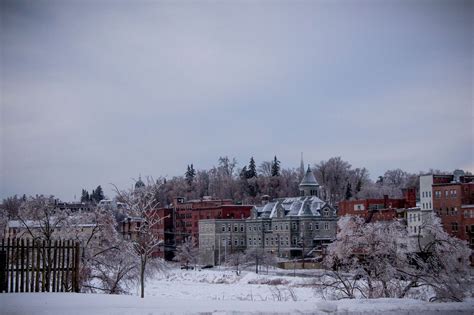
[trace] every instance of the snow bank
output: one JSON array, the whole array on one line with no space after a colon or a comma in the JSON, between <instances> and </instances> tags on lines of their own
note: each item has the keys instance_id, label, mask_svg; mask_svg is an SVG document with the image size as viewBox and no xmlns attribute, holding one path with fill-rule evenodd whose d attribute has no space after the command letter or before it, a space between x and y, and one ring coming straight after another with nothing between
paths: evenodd
<instances>
[{"instance_id":1,"label":"snow bank","mask_svg":"<svg viewBox=\"0 0 474 315\"><path fill-rule=\"evenodd\" d=\"M292 314L296 313L305 314L355 314L415 314L419 315L438 314L472 314L474 310L474 300L461 303L430 303L416 300L404 299L353 300L333 301L325 301L317 299L313 301L297 302L286 302L272 303L261 301L255 301L189 300L156 296L143 299L133 296L105 295L95 294L53 293L14 293L0 295L1 314L8 315L54 315L58 314L71 315L107 315L111 314L122 315L191 314L203 313L210 314Z\"/></svg>"}]
</instances>

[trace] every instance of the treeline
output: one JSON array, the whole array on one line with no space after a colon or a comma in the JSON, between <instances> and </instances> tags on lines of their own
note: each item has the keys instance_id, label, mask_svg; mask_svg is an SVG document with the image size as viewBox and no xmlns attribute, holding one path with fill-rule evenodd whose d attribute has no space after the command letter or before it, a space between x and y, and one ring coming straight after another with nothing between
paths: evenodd
<instances>
[{"instance_id":1,"label":"treeline","mask_svg":"<svg viewBox=\"0 0 474 315\"><path fill-rule=\"evenodd\" d=\"M162 177L156 179L160 186L157 198L163 206L170 204L175 197L180 196L190 199L199 199L205 196L211 196L215 198L230 199L237 203L252 204L260 202L262 196L267 195L273 198L293 196L299 196L298 186L306 170L307 165L302 165L297 168L288 168L282 167L281 163L276 156L271 160L259 162L258 164L252 156L247 164L239 166L236 159L225 156L218 158L217 165L209 169L197 170L193 164L188 164L183 176L176 176L170 179ZM402 197L402 189L408 187L418 187L419 175L429 173L445 173L438 170L431 170L427 172L411 173L398 169L388 170L374 181L365 167L354 167L348 162L339 157L334 157L327 160L312 164L311 168L319 184L323 187L327 201L334 205L341 200L371 198L380 198L386 195L393 197Z\"/></svg>"}]
</instances>

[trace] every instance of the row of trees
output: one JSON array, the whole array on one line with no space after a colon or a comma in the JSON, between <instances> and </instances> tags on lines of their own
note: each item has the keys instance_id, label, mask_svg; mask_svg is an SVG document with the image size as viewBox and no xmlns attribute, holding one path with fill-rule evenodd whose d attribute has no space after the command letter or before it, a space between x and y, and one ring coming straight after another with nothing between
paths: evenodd
<instances>
[{"instance_id":1,"label":"row of trees","mask_svg":"<svg viewBox=\"0 0 474 315\"><path fill-rule=\"evenodd\" d=\"M93 189L91 193L84 189L82 189L80 201L86 203L92 202L98 204L101 200L105 199L105 196L102 188L99 184L96 189Z\"/></svg>"},{"instance_id":2,"label":"row of trees","mask_svg":"<svg viewBox=\"0 0 474 315\"><path fill-rule=\"evenodd\" d=\"M297 196L299 192L298 186L305 172L304 166L297 168L284 168L276 156L272 160L264 161L259 164L251 157L248 164L239 167L236 159L225 156L218 159L217 165L208 170L196 170L193 164L188 165L184 176L177 176L170 179L162 178L157 179L160 186L158 199L162 205L170 204L175 196L184 196L190 199L198 199L204 196L231 199L236 202L249 203L259 202L264 194L274 198L292 196ZM354 167L348 162L339 157L334 157L312 165L312 170L319 184L323 187L327 201L334 205L343 200L358 198L380 198L386 195L393 197L402 197L402 188L411 187L417 187L419 175L427 173L444 173L438 170L429 170L425 172L411 173L398 169L388 170L375 181L371 179L368 170L364 167Z\"/></svg>"}]
</instances>

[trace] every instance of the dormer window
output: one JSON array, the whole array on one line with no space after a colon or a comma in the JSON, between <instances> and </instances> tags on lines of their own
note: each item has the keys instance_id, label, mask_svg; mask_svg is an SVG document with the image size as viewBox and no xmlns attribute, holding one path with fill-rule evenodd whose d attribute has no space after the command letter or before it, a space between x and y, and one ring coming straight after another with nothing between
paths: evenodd
<instances>
[{"instance_id":1,"label":"dormer window","mask_svg":"<svg viewBox=\"0 0 474 315\"><path fill-rule=\"evenodd\" d=\"M323 211L323 215L325 216L329 216L329 209L327 208L326 207Z\"/></svg>"}]
</instances>

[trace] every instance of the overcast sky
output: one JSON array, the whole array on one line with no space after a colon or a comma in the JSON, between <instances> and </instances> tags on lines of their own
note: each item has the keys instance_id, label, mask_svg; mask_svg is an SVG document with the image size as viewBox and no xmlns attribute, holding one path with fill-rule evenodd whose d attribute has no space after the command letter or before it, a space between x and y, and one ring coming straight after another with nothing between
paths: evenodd
<instances>
[{"instance_id":1,"label":"overcast sky","mask_svg":"<svg viewBox=\"0 0 474 315\"><path fill-rule=\"evenodd\" d=\"M401 168L411 172L433 168L452 170L459 168L474 171L473 78L473 1L306 1L286 2L227 1L223 2L105 1L1 1L1 95L0 198L15 194L53 194L65 200L79 199L82 188L91 189L101 184L110 197L110 182L128 188L139 174L170 177L183 174L187 164L193 163L198 170L216 165L218 156L236 157L241 167L253 155L258 163L278 155L283 167L298 167L302 151L308 164L340 155L355 167L367 166L373 179L388 169Z\"/></svg>"}]
</instances>

